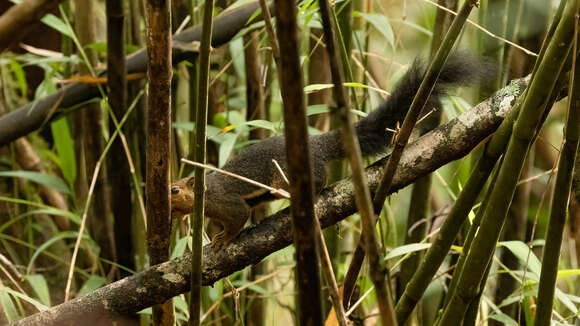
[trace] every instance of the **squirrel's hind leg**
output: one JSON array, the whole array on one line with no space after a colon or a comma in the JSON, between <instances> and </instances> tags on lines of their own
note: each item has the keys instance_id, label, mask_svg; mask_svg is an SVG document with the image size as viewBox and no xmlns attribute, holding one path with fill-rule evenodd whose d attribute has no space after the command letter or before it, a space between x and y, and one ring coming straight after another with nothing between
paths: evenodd
<instances>
[{"instance_id":1,"label":"squirrel's hind leg","mask_svg":"<svg viewBox=\"0 0 580 326\"><path fill-rule=\"evenodd\" d=\"M206 213L207 216L211 218L216 222L222 225L223 229L212 238L212 247L215 249L219 249L226 245L238 235L250 215L250 208L243 199L242 197L234 195L226 195L225 198L221 198L216 202L213 203Z\"/></svg>"}]
</instances>

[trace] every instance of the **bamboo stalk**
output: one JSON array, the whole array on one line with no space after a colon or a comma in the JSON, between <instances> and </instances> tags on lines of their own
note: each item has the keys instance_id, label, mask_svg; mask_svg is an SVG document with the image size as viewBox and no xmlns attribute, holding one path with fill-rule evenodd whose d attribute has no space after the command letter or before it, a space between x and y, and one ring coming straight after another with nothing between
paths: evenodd
<instances>
[{"instance_id":1,"label":"bamboo stalk","mask_svg":"<svg viewBox=\"0 0 580 326\"><path fill-rule=\"evenodd\" d=\"M539 286L536 320L534 325L541 326L550 325L559 260L564 228L566 223L566 213L569 201L572 179L578 146L580 130L580 93L578 89L580 85L580 76L577 72L578 64L575 54L573 59L573 69L570 76L570 84L567 121L564 130L565 138L558 165L558 171L553 196L549 223L546 235L546 242L542 262L542 267ZM575 14L573 53L577 53L578 29L578 10Z\"/></svg>"},{"instance_id":2,"label":"bamboo stalk","mask_svg":"<svg viewBox=\"0 0 580 326\"><path fill-rule=\"evenodd\" d=\"M457 292L450 300L443 313L439 325L457 325L462 319L467 309L468 299L474 297L483 276L481 272L487 265L493 253L511 201L523 163L522 158L526 156L530 144L535 134L546 105L546 98L550 97L560 71L570 48L573 31L574 15L578 6L578 1L574 0L568 3L563 16L540 64L523 101L521 112L516 122L496 184L492 192L489 203L485 210L478 233L466 258L464 270L458 277Z\"/></svg>"},{"instance_id":3,"label":"bamboo stalk","mask_svg":"<svg viewBox=\"0 0 580 326\"><path fill-rule=\"evenodd\" d=\"M367 181L364 175L364 167L352 116L349 109L348 99L343 84L343 77L340 69L341 55L337 52L332 22L332 14L327 0L320 0L319 4L323 27L329 59L331 74L334 86L333 91L337 106L333 113L337 115L342 124L342 137L346 154L352 170L352 177L355 189L355 199L363 224L363 233L366 239L366 250L369 254L369 261L371 278L376 289L377 299L383 325L397 325L388 285L385 279L386 271L385 266L381 264L382 258L380 247L374 226L374 218L370 192ZM338 320L341 325L346 324L346 319L343 306L339 300L332 300Z\"/></svg>"},{"instance_id":4,"label":"bamboo stalk","mask_svg":"<svg viewBox=\"0 0 580 326\"><path fill-rule=\"evenodd\" d=\"M213 24L213 18L214 0L205 0L202 28L202 33L199 56L198 79L198 98L196 102L196 117L195 122L196 128L196 132L194 152L196 161L205 163L206 159L206 145L207 139L206 130L207 122L210 61L211 44ZM190 217L192 248L190 300L189 309L190 314L189 325L193 326L197 326L201 324L200 315L201 309L202 259L202 235L204 222L205 186L205 173L202 167L196 166L194 170L195 183L194 184L194 210Z\"/></svg>"}]
</instances>

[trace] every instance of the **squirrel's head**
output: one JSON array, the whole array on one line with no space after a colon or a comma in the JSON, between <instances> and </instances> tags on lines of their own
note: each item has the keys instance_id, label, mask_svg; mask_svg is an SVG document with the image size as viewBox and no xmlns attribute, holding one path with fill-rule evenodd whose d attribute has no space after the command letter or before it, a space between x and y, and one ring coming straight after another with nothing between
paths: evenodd
<instances>
[{"instance_id":1,"label":"squirrel's head","mask_svg":"<svg viewBox=\"0 0 580 326\"><path fill-rule=\"evenodd\" d=\"M194 203L194 180L193 176L188 178L181 179L171 184L170 189L170 193L172 218L179 218L192 212Z\"/></svg>"}]
</instances>

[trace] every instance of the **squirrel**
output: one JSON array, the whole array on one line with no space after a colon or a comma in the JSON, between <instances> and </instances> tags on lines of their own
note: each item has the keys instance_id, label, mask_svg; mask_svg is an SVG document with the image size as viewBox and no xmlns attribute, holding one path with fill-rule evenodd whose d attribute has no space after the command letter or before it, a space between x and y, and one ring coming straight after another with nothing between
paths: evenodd
<instances>
[{"instance_id":1,"label":"squirrel","mask_svg":"<svg viewBox=\"0 0 580 326\"><path fill-rule=\"evenodd\" d=\"M222 230L212 238L212 247L219 249L236 237L248 219L253 208L261 204L279 198L267 190L213 170L206 175L205 216L222 225ZM421 59L416 59L394 88L390 96L380 106L356 123L355 127L362 154L366 156L378 154L385 151L393 135L385 129L396 127L397 123L402 122L421 83L425 69ZM277 161L286 174L286 152L284 135L265 139L247 147L225 164L223 169L270 186L287 190L288 186L273 161ZM341 129L336 129L322 134L309 136L309 142L314 180L314 190L317 195L325 184L326 175L325 166L330 161L346 157L342 141ZM427 111L438 105L440 96L444 94L449 87L470 83L482 68L469 56L457 53L450 56L440 75L432 93L425 107ZM177 181L170 186L172 218L179 218L192 212L194 203L194 177L189 177Z\"/></svg>"}]
</instances>

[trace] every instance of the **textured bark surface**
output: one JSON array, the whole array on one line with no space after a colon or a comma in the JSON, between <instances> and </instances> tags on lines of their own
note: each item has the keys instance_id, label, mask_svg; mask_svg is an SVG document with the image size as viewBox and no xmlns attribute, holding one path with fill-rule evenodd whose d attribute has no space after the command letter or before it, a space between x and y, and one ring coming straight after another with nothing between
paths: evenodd
<instances>
[{"instance_id":1,"label":"textured bark surface","mask_svg":"<svg viewBox=\"0 0 580 326\"><path fill-rule=\"evenodd\" d=\"M308 140L304 88L300 58L298 36L298 28L296 22L297 9L294 0L276 0L277 11L276 15L278 44L280 50L279 75L280 87L283 99L286 145L286 163L288 168L290 184L292 225L294 246L296 250L296 281L298 288L298 301L299 319L301 325L322 325L322 317L321 295L316 243L317 233L314 210L314 178Z\"/></svg>"},{"instance_id":2,"label":"textured bark surface","mask_svg":"<svg viewBox=\"0 0 580 326\"><path fill-rule=\"evenodd\" d=\"M114 218L116 252L117 256L117 262L121 265L131 269L135 266L133 261L132 218L121 218L132 215L133 208L132 201L132 184L127 156L123 147L122 141L119 136L112 145L108 157L108 173L111 192L111 207ZM123 1L115 0L106 0L107 26L107 65L109 69L107 84L109 105L117 120L121 119L127 110L127 84L125 64L125 38L123 6ZM115 124L110 120L109 130L115 130ZM125 272L120 270L122 277L129 275Z\"/></svg>"},{"instance_id":3,"label":"textured bark surface","mask_svg":"<svg viewBox=\"0 0 580 326\"><path fill-rule=\"evenodd\" d=\"M170 0L150 0L145 3L148 20L147 32L148 68L149 89L147 111L147 142L146 193L147 233L148 251L151 265L159 264L169 259L169 245L171 229L169 185L170 181L171 125L171 79L172 75L171 56L171 27ZM153 308L153 319L154 325L173 325L174 321L173 305L172 301L161 302Z\"/></svg>"}]
</instances>

